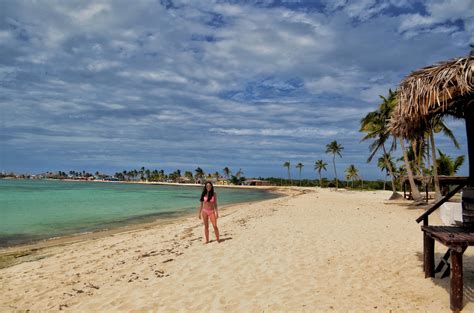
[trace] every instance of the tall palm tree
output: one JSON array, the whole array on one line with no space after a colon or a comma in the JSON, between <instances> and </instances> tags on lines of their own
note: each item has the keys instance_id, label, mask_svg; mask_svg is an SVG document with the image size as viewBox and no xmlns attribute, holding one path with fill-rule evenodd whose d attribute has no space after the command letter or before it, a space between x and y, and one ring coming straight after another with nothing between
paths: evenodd
<instances>
[{"instance_id":1,"label":"tall palm tree","mask_svg":"<svg viewBox=\"0 0 474 313\"><path fill-rule=\"evenodd\" d=\"M318 171L320 183L320 187L322 187L322 182L321 171L323 170L327 170L326 165L327 167L327 163L326 163L322 160L317 160L315 163L314 169Z\"/></svg>"},{"instance_id":2,"label":"tall palm tree","mask_svg":"<svg viewBox=\"0 0 474 313\"><path fill-rule=\"evenodd\" d=\"M299 169L299 174L300 186L301 188L301 171L304 166L301 162L297 164L296 167L297 168Z\"/></svg>"},{"instance_id":3,"label":"tall palm tree","mask_svg":"<svg viewBox=\"0 0 474 313\"><path fill-rule=\"evenodd\" d=\"M351 180L352 182L352 189L354 186L354 180L360 178L359 174L359 170L352 164L346 169L346 179Z\"/></svg>"},{"instance_id":4,"label":"tall palm tree","mask_svg":"<svg viewBox=\"0 0 474 313\"><path fill-rule=\"evenodd\" d=\"M287 161L283 164L283 167L287 167L288 173L288 179L289 179L291 186L292 184L290 172L290 163L291 162Z\"/></svg>"},{"instance_id":5,"label":"tall palm tree","mask_svg":"<svg viewBox=\"0 0 474 313\"><path fill-rule=\"evenodd\" d=\"M340 156L342 158L341 152L345 148L341 146L343 145L338 144L336 140L335 140L330 143L326 145L326 153L330 153L333 154L333 163L335 175L336 185L336 191L338 188L338 182L336 166L335 162L335 158L336 154Z\"/></svg>"},{"instance_id":6,"label":"tall palm tree","mask_svg":"<svg viewBox=\"0 0 474 313\"><path fill-rule=\"evenodd\" d=\"M386 157L389 153L386 148L385 144L391 139L391 143L389 151L395 150L395 141L389 130L389 121L396 103L396 93L389 89L389 93L388 97L380 96L383 101L379 106L376 111L370 112L363 118L362 118L360 123L361 125L360 131L368 134L362 138L362 141L369 139L374 139L374 142L369 147L371 153L367 161L367 162L371 162L371 161L380 148L382 148L383 156L392 181L392 196L388 199L395 199L401 197L396 190L394 169L389 161Z\"/></svg>"}]
</instances>

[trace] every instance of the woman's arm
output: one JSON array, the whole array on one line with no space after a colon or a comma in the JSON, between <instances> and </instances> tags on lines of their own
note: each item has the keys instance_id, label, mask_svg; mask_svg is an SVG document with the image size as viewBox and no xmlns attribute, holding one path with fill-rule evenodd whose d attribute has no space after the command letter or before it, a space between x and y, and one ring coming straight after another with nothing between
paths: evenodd
<instances>
[{"instance_id":1,"label":"woman's arm","mask_svg":"<svg viewBox=\"0 0 474 313\"><path fill-rule=\"evenodd\" d=\"M215 215L217 219L219 217L218 210L217 195L215 192L214 195L214 200L215 200L214 205Z\"/></svg>"},{"instance_id":2,"label":"woman's arm","mask_svg":"<svg viewBox=\"0 0 474 313\"><path fill-rule=\"evenodd\" d=\"M199 219L201 219L202 212L203 202L200 202L200 206L198 216Z\"/></svg>"}]
</instances>

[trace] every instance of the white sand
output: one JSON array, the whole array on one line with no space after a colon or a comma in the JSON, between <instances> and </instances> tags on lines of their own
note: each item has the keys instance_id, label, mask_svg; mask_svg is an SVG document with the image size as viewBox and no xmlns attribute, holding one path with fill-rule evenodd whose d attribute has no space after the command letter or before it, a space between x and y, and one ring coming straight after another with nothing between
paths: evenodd
<instances>
[{"instance_id":1,"label":"white sand","mask_svg":"<svg viewBox=\"0 0 474 313\"><path fill-rule=\"evenodd\" d=\"M449 279L425 279L422 269L422 233L415 219L424 211L397 204L383 204L390 192L356 192L314 189L305 192L293 191L291 196L230 208L220 213L219 226L223 242L204 245L202 224L195 216L170 225L164 225L46 249L47 258L23 263L0 270L0 312L13 310L128 311L156 310L163 311L271 311L280 310L384 312L449 311ZM464 258L464 312L474 311L474 249L467 249ZM444 253L446 248L436 243L437 259ZM436 213L432 219L433 223L440 223Z\"/></svg>"}]
</instances>

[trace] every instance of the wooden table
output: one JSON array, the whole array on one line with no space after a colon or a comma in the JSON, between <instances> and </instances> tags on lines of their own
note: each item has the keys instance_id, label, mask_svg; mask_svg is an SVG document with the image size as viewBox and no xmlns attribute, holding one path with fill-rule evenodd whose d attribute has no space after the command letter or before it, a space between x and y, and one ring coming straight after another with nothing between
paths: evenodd
<instances>
[{"instance_id":1,"label":"wooden table","mask_svg":"<svg viewBox=\"0 0 474 313\"><path fill-rule=\"evenodd\" d=\"M433 226L423 225L421 228L424 234L424 265L425 277L434 277L435 273L434 262L434 242L435 240L446 246L450 249L451 266L450 285L450 304L451 310L458 312L462 309L463 303L463 264L462 260L463 254L467 247L474 245L474 229L470 229L461 227L439 226Z\"/></svg>"}]
</instances>

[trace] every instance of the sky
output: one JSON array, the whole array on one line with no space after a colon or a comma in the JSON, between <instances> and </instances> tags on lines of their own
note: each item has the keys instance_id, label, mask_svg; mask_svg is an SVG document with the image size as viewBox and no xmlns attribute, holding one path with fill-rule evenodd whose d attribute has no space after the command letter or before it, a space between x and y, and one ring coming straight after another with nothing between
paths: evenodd
<instances>
[{"instance_id":1,"label":"sky","mask_svg":"<svg viewBox=\"0 0 474 313\"><path fill-rule=\"evenodd\" d=\"M431 1L401 0L316 0L208 1L186 0L137 0L51 1L1 0L0 5L0 80L1 132L0 171L31 173L62 170L97 171L108 173L142 167L153 169L192 171L199 166L206 172L220 171L227 166L235 173L240 168L246 177L286 177L285 160L290 162L293 176L298 177L296 163L303 162L302 177L315 179L314 162L320 158L330 165L324 176L332 178L332 155L325 153L327 143L335 140L343 146L342 157L336 159L339 179L350 164L354 164L365 179L383 179L375 161L367 163L369 142L361 142L360 119L378 106L384 96L412 71L437 62L468 55L470 43L474 43L474 0L435 0ZM459 151L442 135L435 136L438 147L453 157L467 153L464 121L448 118L446 122L461 143ZM467 174L467 160L458 175Z\"/></svg>"}]
</instances>

